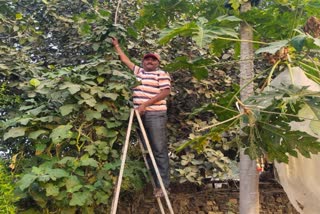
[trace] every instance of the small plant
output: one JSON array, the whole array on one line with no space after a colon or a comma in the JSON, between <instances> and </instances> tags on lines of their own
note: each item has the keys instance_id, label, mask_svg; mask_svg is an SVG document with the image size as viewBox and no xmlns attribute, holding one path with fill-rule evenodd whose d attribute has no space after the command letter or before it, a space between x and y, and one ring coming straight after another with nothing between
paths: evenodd
<instances>
[{"instance_id":1,"label":"small plant","mask_svg":"<svg viewBox=\"0 0 320 214\"><path fill-rule=\"evenodd\" d=\"M16 199L13 192L14 191L14 187L12 181L12 177L7 170L4 162L0 158L0 214L14 214L16 210L14 203L16 200Z\"/></svg>"}]
</instances>

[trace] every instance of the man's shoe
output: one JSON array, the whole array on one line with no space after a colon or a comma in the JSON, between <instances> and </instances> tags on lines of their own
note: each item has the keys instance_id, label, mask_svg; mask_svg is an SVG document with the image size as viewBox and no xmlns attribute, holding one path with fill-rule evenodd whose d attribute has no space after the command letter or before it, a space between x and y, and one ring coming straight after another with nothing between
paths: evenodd
<instances>
[{"instance_id":1,"label":"man's shoe","mask_svg":"<svg viewBox=\"0 0 320 214\"><path fill-rule=\"evenodd\" d=\"M164 194L161 188L155 188L154 191L154 196L157 197L164 197Z\"/></svg>"}]
</instances>

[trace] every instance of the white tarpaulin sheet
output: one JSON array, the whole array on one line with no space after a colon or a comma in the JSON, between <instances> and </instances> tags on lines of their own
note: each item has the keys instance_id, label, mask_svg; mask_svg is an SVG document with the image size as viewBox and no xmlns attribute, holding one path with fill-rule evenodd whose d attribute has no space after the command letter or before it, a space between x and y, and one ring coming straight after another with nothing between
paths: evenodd
<instances>
[{"instance_id":1,"label":"white tarpaulin sheet","mask_svg":"<svg viewBox=\"0 0 320 214\"><path fill-rule=\"evenodd\" d=\"M311 158L306 158L299 154L297 158L290 156L288 164L281 163L275 163L275 167L277 171L278 178L280 183L284 189L290 201L296 209L298 211L302 214L320 214L320 154L312 155ZM304 71L297 67L292 68L293 79L292 81L288 70L280 74L271 84L276 87L282 84L289 85L293 83L298 86L309 86L308 90L320 92L320 85L312 81L305 76ZM317 119L316 115L306 109L302 108L298 114L313 120L307 120L303 122L292 122L291 125L292 130L297 130L304 131L313 136L318 137L320 142L320 136L319 121L313 121Z\"/></svg>"}]
</instances>

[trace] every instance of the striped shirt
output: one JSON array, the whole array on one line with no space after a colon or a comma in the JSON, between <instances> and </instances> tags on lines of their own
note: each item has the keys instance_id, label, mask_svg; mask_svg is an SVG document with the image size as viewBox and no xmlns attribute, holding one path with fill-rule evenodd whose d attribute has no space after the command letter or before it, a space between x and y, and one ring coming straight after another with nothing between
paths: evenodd
<instances>
[{"instance_id":1,"label":"striped shirt","mask_svg":"<svg viewBox=\"0 0 320 214\"><path fill-rule=\"evenodd\" d=\"M170 75L166 72L162 70L150 71L146 71L142 68L138 66L134 66L133 71L137 79L137 80L141 82L141 84L134 88L133 89L133 99L134 107L136 108L143 103L147 101L153 97L157 95L164 89L170 89L171 85L170 80L171 80ZM167 110L166 101L165 99L157 102L147 107L146 106L146 111L165 111Z\"/></svg>"}]
</instances>

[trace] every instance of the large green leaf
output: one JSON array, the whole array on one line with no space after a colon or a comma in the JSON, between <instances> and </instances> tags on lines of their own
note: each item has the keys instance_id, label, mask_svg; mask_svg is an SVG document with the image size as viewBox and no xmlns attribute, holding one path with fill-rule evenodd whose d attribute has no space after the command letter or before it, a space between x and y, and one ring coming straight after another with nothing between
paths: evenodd
<instances>
[{"instance_id":1,"label":"large green leaf","mask_svg":"<svg viewBox=\"0 0 320 214\"><path fill-rule=\"evenodd\" d=\"M79 100L78 104L79 103L80 104L85 103L91 107L94 107L95 106L97 102L95 98L91 95L87 93L82 92L81 94L80 94L83 99L84 100Z\"/></svg>"},{"instance_id":2,"label":"large green leaf","mask_svg":"<svg viewBox=\"0 0 320 214\"><path fill-rule=\"evenodd\" d=\"M29 83L30 85L36 88L37 87L42 83L37 79L34 78L30 80Z\"/></svg>"},{"instance_id":3,"label":"large green leaf","mask_svg":"<svg viewBox=\"0 0 320 214\"><path fill-rule=\"evenodd\" d=\"M163 30L161 34L160 35L159 43L162 44L168 43L169 41L179 35L182 36L190 36L196 43L201 49L211 43L213 39L214 39L218 36L229 36L237 38L238 34L232 29L226 27L212 26L212 24L208 24L207 25L208 21L207 19L203 17L199 17L197 23L191 22L178 26L174 26L171 30L169 29Z\"/></svg>"},{"instance_id":4,"label":"large green leaf","mask_svg":"<svg viewBox=\"0 0 320 214\"><path fill-rule=\"evenodd\" d=\"M72 83L70 82L65 82L64 84L60 86L60 89L68 89L71 94L74 94L81 90L81 85Z\"/></svg>"},{"instance_id":5,"label":"large green leaf","mask_svg":"<svg viewBox=\"0 0 320 214\"><path fill-rule=\"evenodd\" d=\"M319 133L318 129L319 125L320 107L319 108L320 97L318 92L309 91L307 87L290 85L285 87L278 87L247 99L247 103L254 111L255 124L251 124L251 128L246 128L245 131L249 136L247 140L254 143L249 145L246 151L252 158L258 158L263 152L267 152L269 160L276 160L279 162L287 162L289 155L297 156L298 152L306 157L310 157L310 153L318 153L320 150L320 143L316 137Z\"/></svg>"},{"instance_id":6,"label":"large green leaf","mask_svg":"<svg viewBox=\"0 0 320 214\"><path fill-rule=\"evenodd\" d=\"M98 167L98 163L95 159L91 158L87 155L85 155L81 157L80 160L80 165L83 166L87 166Z\"/></svg>"},{"instance_id":7,"label":"large green leaf","mask_svg":"<svg viewBox=\"0 0 320 214\"><path fill-rule=\"evenodd\" d=\"M265 148L268 155L269 160L276 160L279 162L288 162L288 154L296 156L296 151L298 151L304 156L309 158L311 153L316 153L320 152L320 142L318 142L316 137L313 137L308 134L304 132L298 131L291 131L289 126L282 123L281 127L275 125L264 124L261 124L261 130L260 135L263 140L263 144L267 146Z\"/></svg>"},{"instance_id":8,"label":"large green leaf","mask_svg":"<svg viewBox=\"0 0 320 214\"><path fill-rule=\"evenodd\" d=\"M61 125L56 128L52 130L52 132L49 137L51 138L53 143L59 143L65 139L66 139L70 138L72 133L70 133L70 129L72 128L72 125Z\"/></svg>"},{"instance_id":9,"label":"large green leaf","mask_svg":"<svg viewBox=\"0 0 320 214\"><path fill-rule=\"evenodd\" d=\"M87 203L86 202L90 200L92 196L91 195L89 192L77 192L72 194L72 197L69 203L70 206L83 206Z\"/></svg>"},{"instance_id":10,"label":"large green leaf","mask_svg":"<svg viewBox=\"0 0 320 214\"><path fill-rule=\"evenodd\" d=\"M45 186L46 192L46 196L51 196L55 197L59 195L59 187L53 184L54 183L49 183Z\"/></svg>"},{"instance_id":11,"label":"large green leaf","mask_svg":"<svg viewBox=\"0 0 320 214\"><path fill-rule=\"evenodd\" d=\"M238 22L238 23L242 21L241 19L235 16L223 15L218 17L215 19L219 22L227 21L230 22Z\"/></svg>"},{"instance_id":12,"label":"large green leaf","mask_svg":"<svg viewBox=\"0 0 320 214\"><path fill-rule=\"evenodd\" d=\"M112 99L114 102L116 100L119 95L115 93L105 93L104 96L105 97Z\"/></svg>"},{"instance_id":13,"label":"large green leaf","mask_svg":"<svg viewBox=\"0 0 320 214\"><path fill-rule=\"evenodd\" d=\"M87 120L90 121L94 119L101 119L101 114L100 112L89 109L85 111L84 110L84 115L85 115Z\"/></svg>"},{"instance_id":14,"label":"large green leaf","mask_svg":"<svg viewBox=\"0 0 320 214\"><path fill-rule=\"evenodd\" d=\"M108 131L106 127L100 126L96 127L95 126L96 133L99 137L100 136L106 137L108 135Z\"/></svg>"},{"instance_id":15,"label":"large green leaf","mask_svg":"<svg viewBox=\"0 0 320 214\"><path fill-rule=\"evenodd\" d=\"M308 130L308 133L312 133L315 134L320 137L320 109L319 107L320 97L312 99L306 101L304 105L303 103L300 110L299 109L298 116L301 118L306 118L310 120L310 122L309 126L306 124L301 124L303 125L305 130Z\"/></svg>"},{"instance_id":16,"label":"large green leaf","mask_svg":"<svg viewBox=\"0 0 320 214\"><path fill-rule=\"evenodd\" d=\"M29 133L28 137L35 140L41 135L47 133L47 131L45 130L40 130L42 129L32 132Z\"/></svg>"},{"instance_id":17,"label":"large green leaf","mask_svg":"<svg viewBox=\"0 0 320 214\"><path fill-rule=\"evenodd\" d=\"M47 172L51 179L55 181L55 180L61 178L70 176L69 175L69 173L63 169L47 169Z\"/></svg>"},{"instance_id":18,"label":"large green leaf","mask_svg":"<svg viewBox=\"0 0 320 214\"><path fill-rule=\"evenodd\" d=\"M275 54L277 51L286 46L287 46L287 45L289 41L287 40L284 40L280 41L269 43L269 46L258 49L255 53L257 54L266 52L267 53Z\"/></svg>"},{"instance_id":19,"label":"large green leaf","mask_svg":"<svg viewBox=\"0 0 320 214\"><path fill-rule=\"evenodd\" d=\"M200 57L193 60L189 60L187 57L183 56L182 57L178 57L171 63L169 64L164 68L168 71L175 71L179 69L183 69L188 70L193 74L193 76L200 80L208 77L208 72L207 66L209 66L215 62L210 59L205 59Z\"/></svg>"},{"instance_id":20,"label":"large green leaf","mask_svg":"<svg viewBox=\"0 0 320 214\"><path fill-rule=\"evenodd\" d=\"M29 187L37 178L37 176L32 174L28 174L24 175L21 179L20 181L19 179L18 185L21 190L23 190Z\"/></svg>"},{"instance_id":21,"label":"large green leaf","mask_svg":"<svg viewBox=\"0 0 320 214\"><path fill-rule=\"evenodd\" d=\"M194 32L192 38L200 48L202 48L204 47L212 41L215 37L215 33L209 29L206 28L206 24L208 21L208 20L202 17L200 17L197 23L197 31Z\"/></svg>"},{"instance_id":22,"label":"large green leaf","mask_svg":"<svg viewBox=\"0 0 320 214\"><path fill-rule=\"evenodd\" d=\"M298 51L302 51L303 48L305 44L306 40L306 36L304 35L298 35L291 39L291 43L294 48Z\"/></svg>"},{"instance_id":23,"label":"large green leaf","mask_svg":"<svg viewBox=\"0 0 320 214\"><path fill-rule=\"evenodd\" d=\"M181 25L179 25L172 28L174 29L167 29L162 31L160 35L159 43L161 44L165 44L169 42L170 40L179 35L189 36L193 34L192 33L197 31L197 27L196 23L192 22Z\"/></svg>"},{"instance_id":24,"label":"large green leaf","mask_svg":"<svg viewBox=\"0 0 320 214\"><path fill-rule=\"evenodd\" d=\"M72 166L73 162L76 162L76 158L72 157L64 157L57 163L60 164L64 165L68 163L68 162L71 163Z\"/></svg>"},{"instance_id":25,"label":"large green leaf","mask_svg":"<svg viewBox=\"0 0 320 214\"><path fill-rule=\"evenodd\" d=\"M71 104L66 104L68 105L61 106L59 109L61 113L62 116L65 116L69 114L74 110L77 109L77 105Z\"/></svg>"},{"instance_id":26,"label":"large green leaf","mask_svg":"<svg viewBox=\"0 0 320 214\"><path fill-rule=\"evenodd\" d=\"M45 105L42 105L36 108L32 109L31 109L25 112L28 114L30 114L34 116L38 116L39 114L43 112L46 107Z\"/></svg>"},{"instance_id":27,"label":"large green leaf","mask_svg":"<svg viewBox=\"0 0 320 214\"><path fill-rule=\"evenodd\" d=\"M307 35L301 32L300 31L300 35L293 37L290 42L294 48L298 51L302 51L303 49L303 47L306 47L308 49L319 49L320 47L320 39L311 37L310 35Z\"/></svg>"},{"instance_id":28,"label":"large green leaf","mask_svg":"<svg viewBox=\"0 0 320 214\"><path fill-rule=\"evenodd\" d=\"M82 186L78 178L78 177L73 175L73 176L68 177L66 181L66 184L67 192L71 192L72 193L78 191L82 188Z\"/></svg>"},{"instance_id":29,"label":"large green leaf","mask_svg":"<svg viewBox=\"0 0 320 214\"><path fill-rule=\"evenodd\" d=\"M114 120L116 121L108 120L107 119L106 124L108 129L110 129L121 126L123 124L119 121L118 121Z\"/></svg>"},{"instance_id":30,"label":"large green leaf","mask_svg":"<svg viewBox=\"0 0 320 214\"><path fill-rule=\"evenodd\" d=\"M19 137L24 136L27 129L27 127L16 127L9 129L9 131L4 134L3 139L6 140L9 138L15 138Z\"/></svg>"}]
</instances>

